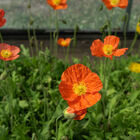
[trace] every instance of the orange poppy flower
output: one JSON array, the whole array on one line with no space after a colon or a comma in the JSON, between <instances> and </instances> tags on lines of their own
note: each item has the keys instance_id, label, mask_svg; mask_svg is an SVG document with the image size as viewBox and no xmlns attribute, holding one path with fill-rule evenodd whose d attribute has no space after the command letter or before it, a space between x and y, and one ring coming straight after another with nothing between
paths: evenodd
<instances>
[{"instance_id":1,"label":"orange poppy flower","mask_svg":"<svg viewBox=\"0 0 140 140\"><path fill-rule=\"evenodd\" d=\"M128 5L128 0L102 0L108 9L110 10L114 7L126 8Z\"/></svg>"},{"instance_id":2,"label":"orange poppy flower","mask_svg":"<svg viewBox=\"0 0 140 140\"><path fill-rule=\"evenodd\" d=\"M67 39L59 38L57 42L58 44L59 45L63 47L68 47L70 45L71 39L72 38L65 38Z\"/></svg>"},{"instance_id":3,"label":"orange poppy flower","mask_svg":"<svg viewBox=\"0 0 140 140\"><path fill-rule=\"evenodd\" d=\"M67 7L67 3L66 5L67 0L46 0L49 5L55 10L66 9Z\"/></svg>"},{"instance_id":4,"label":"orange poppy flower","mask_svg":"<svg viewBox=\"0 0 140 140\"><path fill-rule=\"evenodd\" d=\"M13 60L18 58L19 56L20 55L16 55L20 52L20 49L18 47L9 45L5 43L0 43L0 59L4 60L5 61Z\"/></svg>"},{"instance_id":5,"label":"orange poppy flower","mask_svg":"<svg viewBox=\"0 0 140 140\"><path fill-rule=\"evenodd\" d=\"M61 77L61 82L59 85L59 90L64 100L67 100L69 106L75 110L76 111L82 110L87 108L97 103L101 98L101 97L100 93L98 93L102 88L103 86L101 81L99 77L96 73L94 73L87 67L81 64L75 64L66 69L63 73Z\"/></svg>"},{"instance_id":6,"label":"orange poppy flower","mask_svg":"<svg viewBox=\"0 0 140 140\"><path fill-rule=\"evenodd\" d=\"M85 116L87 112L86 109L78 111L76 111L72 108L71 107L67 107L64 111L64 114L65 118L77 120L82 120Z\"/></svg>"},{"instance_id":7,"label":"orange poppy flower","mask_svg":"<svg viewBox=\"0 0 140 140\"><path fill-rule=\"evenodd\" d=\"M6 19L4 18L3 18L5 14L4 10L2 9L0 9L0 27L1 27L6 23Z\"/></svg>"},{"instance_id":8,"label":"orange poppy flower","mask_svg":"<svg viewBox=\"0 0 140 140\"><path fill-rule=\"evenodd\" d=\"M93 56L102 57L104 57L102 56L109 57L112 61L113 56L119 56L124 55L124 54L128 48L118 49L117 48L119 44L119 40L121 40L117 37L112 35L110 35L106 37L105 36L104 43L100 40L98 39L94 41L93 42L90 48L91 52Z\"/></svg>"}]
</instances>

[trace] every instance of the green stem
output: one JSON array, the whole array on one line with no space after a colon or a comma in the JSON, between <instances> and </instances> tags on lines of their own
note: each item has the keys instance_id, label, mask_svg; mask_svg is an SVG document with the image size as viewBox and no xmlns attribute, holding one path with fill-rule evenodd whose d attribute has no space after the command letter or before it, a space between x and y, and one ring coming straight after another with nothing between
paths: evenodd
<instances>
[{"instance_id":1,"label":"green stem","mask_svg":"<svg viewBox=\"0 0 140 140\"><path fill-rule=\"evenodd\" d=\"M48 101L46 97L47 96L45 90L43 88L44 98L44 123L46 120L46 113L47 115L46 110L46 104L48 104Z\"/></svg>"},{"instance_id":2,"label":"green stem","mask_svg":"<svg viewBox=\"0 0 140 140\"><path fill-rule=\"evenodd\" d=\"M28 25L28 30L27 31L28 35L29 45L31 53L31 56L33 56L33 52L32 43L32 39L30 33L30 25Z\"/></svg>"},{"instance_id":3,"label":"green stem","mask_svg":"<svg viewBox=\"0 0 140 140\"><path fill-rule=\"evenodd\" d=\"M106 76L107 72L106 74L107 70L107 59L109 58L105 58L104 62L104 66L103 64L103 61L101 61L101 66L100 64L101 69L100 67L101 75L102 75L101 78L102 79L104 88L102 94L103 92L101 102L102 108L103 118L103 122L104 134L104 138L105 140L106 130L105 115L105 102L106 92L105 92L107 88L107 83Z\"/></svg>"},{"instance_id":4,"label":"green stem","mask_svg":"<svg viewBox=\"0 0 140 140\"><path fill-rule=\"evenodd\" d=\"M0 33L0 40L2 44L3 42L3 38L1 32Z\"/></svg>"},{"instance_id":5,"label":"green stem","mask_svg":"<svg viewBox=\"0 0 140 140\"><path fill-rule=\"evenodd\" d=\"M53 35L54 39L54 47L55 53L54 51L56 58L57 56L57 51L58 47L57 43L59 30L58 21L57 9L56 11L55 9L55 23L56 29Z\"/></svg>"},{"instance_id":6,"label":"green stem","mask_svg":"<svg viewBox=\"0 0 140 140\"><path fill-rule=\"evenodd\" d=\"M69 52L70 44L67 48L65 59L65 63L68 63L69 56Z\"/></svg>"},{"instance_id":7,"label":"green stem","mask_svg":"<svg viewBox=\"0 0 140 140\"><path fill-rule=\"evenodd\" d=\"M13 121L14 123L13 118L13 92L9 92L9 94L10 94L8 98L9 102L9 106L10 118L10 123L11 131L12 133L13 127ZM7 63L8 62L4 61L4 68L7 74ZM6 82L6 85L8 85L8 83L7 78L5 82ZM7 88L8 90L8 87Z\"/></svg>"},{"instance_id":8,"label":"green stem","mask_svg":"<svg viewBox=\"0 0 140 140\"><path fill-rule=\"evenodd\" d=\"M58 140L58 121L63 115L62 113L61 115L57 117L56 122L56 140Z\"/></svg>"},{"instance_id":9,"label":"green stem","mask_svg":"<svg viewBox=\"0 0 140 140\"><path fill-rule=\"evenodd\" d=\"M128 53L129 55L131 53L136 42L138 37L138 33L136 31L134 38L132 42L129 50Z\"/></svg>"},{"instance_id":10,"label":"green stem","mask_svg":"<svg viewBox=\"0 0 140 140\"><path fill-rule=\"evenodd\" d=\"M72 57L76 46L77 41L76 43L76 40L77 28L78 28L76 24L74 30L73 42L72 53Z\"/></svg>"},{"instance_id":11,"label":"green stem","mask_svg":"<svg viewBox=\"0 0 140 140\"><path fill-rule=\"evenodd\" d=\"M37 55L39 51L38 44L36 36L35 29L33 27L33 36L35 43L36 51L36 53Z\"/></svg>"},{"instance_id":12,"label":"green stem","mask_svg":"<svg viewBox=\"0 0 140 140\"><path fill-rule=\"evenodd\" d=\"M126 34L127 27L128 19L128 14L126 14L125 18L126 16L126 22L124 26L124 48L126 48L126 39L127 41Z\"/></svg>"}]
</instances>

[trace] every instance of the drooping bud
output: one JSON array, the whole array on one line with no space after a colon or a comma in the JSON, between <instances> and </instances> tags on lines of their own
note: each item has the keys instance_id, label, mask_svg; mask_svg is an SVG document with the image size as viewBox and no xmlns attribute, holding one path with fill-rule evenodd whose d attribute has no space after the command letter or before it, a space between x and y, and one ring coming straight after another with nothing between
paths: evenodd
<instances>
[{"instance_id":1,"label":"drooping bud","mask_svg":"<svg viewBox=\"0 0 140 140\"><path fill-rule=\"evenodd\" d=\"M70 119L74 119L76 116L76 114L75 114L73 109L69 107L67 107L63 112L65 118Z\"/></svg>"}]
</instances>

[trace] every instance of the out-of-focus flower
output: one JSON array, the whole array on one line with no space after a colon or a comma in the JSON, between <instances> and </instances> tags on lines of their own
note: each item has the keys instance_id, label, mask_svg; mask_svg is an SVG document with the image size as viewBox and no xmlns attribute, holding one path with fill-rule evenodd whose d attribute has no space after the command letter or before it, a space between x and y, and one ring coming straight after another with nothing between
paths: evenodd
<instances>
[{"instance_id":1,"label":"out-of-focus flower","mask_svg":"<svg viewBox=\"0 0 140 140\"><path fill-rule=\"evenodd\" d=\"M124 55L124 54L128 48L118 49L117 48L119 44L119 40L121 40L117 37L112 35L110 35L106 37L105 36L104 43L102 41L98 39L93 41L93 42L90 48L91 52L93 56L101 57L105 56L103 57L109 57L112 61L113 56L119 56Z\"/></svg>"},{"instance_id":2,"label":"out-of-focus flower","mask_svg":"<svg viewBox=\"0 0 140 140\"><path fill-rule=\"evenodd\" d=\"M18 58L19 57L18 52L19 54L20 50L17 46L13 46L5 43L0 43L0 59L4 60L5 61L13 60Z\"/></svg>"},{"instance_id":3,"label":"out-of-focus flower","mask_svg":"<svg viewBox=\"0 0 140 140\"><path fill-rule=\"evenodd\" d=\"M6 19L4 17L5 13L3 9L0 9L0 27L4 26L5 22L6 24Z\"/></svg>"},{"instance_id":4,"label":"out-of-focus flower","mask_svg":"<svg viewBox=\"0 0 140 140\"><path fill-rule=\"evenodd\" d=\"M110 10L115 7L126 8L128 5L128 0L102 0L108 9Z\"/></svg>"},{"instance_id":5,"label":"out-of-focus flower","mask_svg":"<svg viewBox=\"0 0 140 140\"><path fill-rule=\"evenodd\" d=\"M131 72L140 73L140 63L133 62L129 65L129 69Z\"/></svg>"},{"instance_id":6,"label":"out-of-focus flower","mask_svg":"<svg viewBox=\"0 0 140 140\"><path fill-rule=\"evenodd\" d=\"M67 2L66 4L67 0L46 0L47 3L55 10L66 9L67 7Z\"/></svg>"},{"instance_id":7,"label":"out-of-focus flower","mask_svg":"<svg viewBox=\"0 0 140 140\"><path fill-rule=\"evenodd\" d=\"M140 20L137 24L136 29L136 31L139 35L140 33Z\"/></svg>"},{"instance_id":8,"label":"out-of-focus flower","mask_svg":"<svg viewBox=\"0 0 140 140\"><path fill-rule=\"evenodd\" d=\"M81 120L84 118L87 112L86 109L81 110L77 111L76 111L72 108L71 107L67 107L64 111L64 117L68 119Z\"/></svg>"},{"instance_id":9,"label":"out-of-focus flower","mask_svg":"<svg viewBox=\"0 0 140 140\"><path fill-rule=\"evenodd\" d=\"M103 86L101 81L99 77L96 73L94 73L87 67L81 64L76 64L67 68L63 73L61 77L61 82L59 85L59 90L64 100L67 100L69 106L76 111L82 110L87 108L90 107L95 104L101 99L101 95L99 92L102 88Z\"/></svg>"},{"instance_id":10,"label":"out-of-focus flower","mask_svg":"<svg viewBox=\"0 0 140 140\"><path fill-rule=\"evenodd\" d=\"M68 47L70 45L71 39L72 38L65 38L67 39L61 38L59 38L57 42L58 44L59 45L63 47Z\"/></svg>"}]
</instances>

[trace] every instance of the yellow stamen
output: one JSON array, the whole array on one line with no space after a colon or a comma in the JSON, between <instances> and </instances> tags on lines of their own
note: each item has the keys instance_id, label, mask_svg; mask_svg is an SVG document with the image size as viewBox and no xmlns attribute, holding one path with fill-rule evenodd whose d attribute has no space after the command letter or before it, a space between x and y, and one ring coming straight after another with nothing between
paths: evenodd
<instances>
[{"instance_id":1,"label":"yellow stamen","mask_svg":"<svg viewBox=\"0 0 140 140\"><path fill-rule=\"evenodd\" d=\"M0 52L2 57L5 58L9 58L12 54L13 53L9 50L3 50Z\"/></svg>"},{"instance_id":2,"label":"yellow stamen","mask_svg":"<svg viewBox=\"0 0 140 140\"><path fill-rule=\"evenodd\" d=\"M84 82L79 82L81 83L76 83L73 85L73 89L74 93L78 95L79 96L80 96L86 93L87 89L87 88Z\"/></svg>"},{"instance_id":3,"label":"yellow stamen","mask_svg":"<svg viewBox=\"0 0 140 140\"><path fill-rule=\"evenodd\" d=\"M110 0L111 4L111 5L115 6L119 4L120 0Z\"/></svg>"},{"instance_id":4,"label":"yellow stamen","mask_svg":"<svg viewBox=\"0 0 140 140\"><path fill-rule=\"evenodd\" d=\"M61 1L62 0L53 0L53 2L55 5L59 5Z\"/></svg>"},{"instance_id":5,"label":"yellow stamen","mask_svg":"<svg viewBox=\"0 0 140 140\"><path fill-rule=\"evenodd\" d=\"M64 47L67 43L66 41L62 41L61 43Z\"/></svg>"},{"instance_id":6,"label":"yellow stamen","mask_svg":"<svg viewBox=\"0 0 140 140\"><path fill-rule=\"evenodd\" d=\"M109 55L111 55L113 50L113 46L111 45L104 45L103 50L104 54Z\"/></svg>"}]
</instances>

